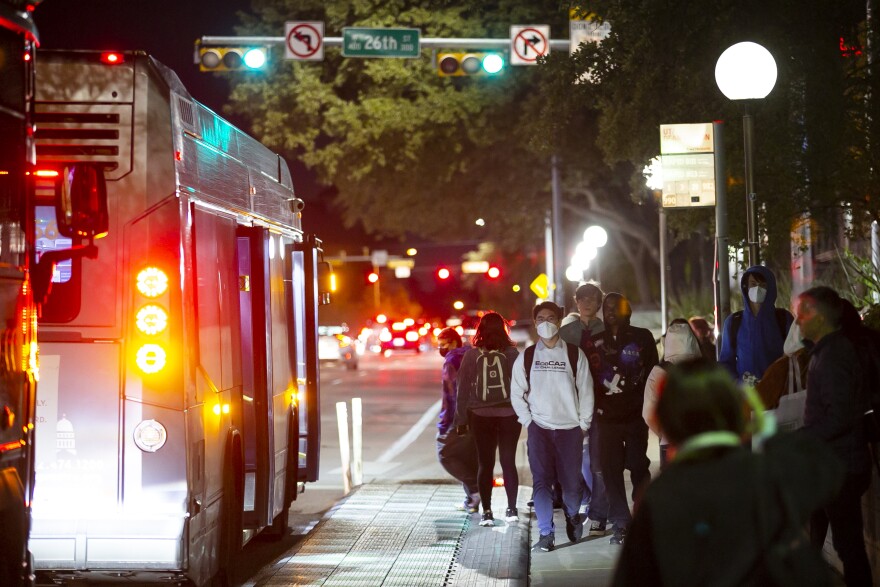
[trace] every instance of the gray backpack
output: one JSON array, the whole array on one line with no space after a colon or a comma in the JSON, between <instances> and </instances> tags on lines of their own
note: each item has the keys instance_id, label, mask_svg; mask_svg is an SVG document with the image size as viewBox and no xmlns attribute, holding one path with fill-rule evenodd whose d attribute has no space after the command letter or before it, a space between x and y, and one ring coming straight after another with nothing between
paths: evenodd
<instances>
[{"instance_id":1,"label":"gray backpack","mask_svg":"<svg viewBox=\"0 0 880 587\"><path fill-rule=\"evenodd\" d=\"M477 358L476 365L476 383L474 388L476 395L476 403L488 406L510 403L509 379L510 367L508 357L502 352L497 350L481 349Z\"/></svg>"}]
</instances>

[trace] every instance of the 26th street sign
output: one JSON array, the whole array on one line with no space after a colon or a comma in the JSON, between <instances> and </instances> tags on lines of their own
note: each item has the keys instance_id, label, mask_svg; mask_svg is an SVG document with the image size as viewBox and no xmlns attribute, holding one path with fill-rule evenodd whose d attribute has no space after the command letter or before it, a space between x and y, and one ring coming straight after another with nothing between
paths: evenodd
<instances>
[{"instance_id":1,"label":"26th street sign","mask_svg":"<svg viewBox=\"0 0 880 587\"><path fill-rule=\"evenodd\" d=\"M420 49L420 30L409 28L373 28L345 27L343 31L342 53L344 57L376 57L415 58L419 57Z\"/></svg>"}]
</instances>

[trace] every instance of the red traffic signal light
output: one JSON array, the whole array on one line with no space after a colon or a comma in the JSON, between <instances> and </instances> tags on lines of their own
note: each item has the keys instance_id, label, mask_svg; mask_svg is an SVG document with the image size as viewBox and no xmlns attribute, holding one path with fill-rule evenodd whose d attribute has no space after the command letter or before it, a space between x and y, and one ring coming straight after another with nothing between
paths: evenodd
<instances>
[{"instance_id":1,"label":"red traffic signal light","mask_svg":"<svg viewBox=\"0 0 880 587\"><path fill-rule=\"evenodd\" d=\"M438 279L443 280L447 280L451 275L451 271L446 267L439 267L436 273Z\"/></svg>"},{"instance_id":2,"label":"red traffic signal light","mask_svg":"<svg viewBox=\"0 0 880 587\"><path fill-rule=\"evenodd\" d=\"M373 271L374 272L370 272L367 276L367 281L372 284L373 284L379 281L379 276L377 272Z\"/></svg>"},{"instance_id":3,"label":"red traffic signal light","mask_svg":"<svg viewBox=\"0 0 880 587\"><path fill-rule=\"evenodd\" d=\"M489 279L494 280L498 279L501 275L501 271L499 267L493 265L488 268L486 275Z\"/></svg>"}]
</instances>

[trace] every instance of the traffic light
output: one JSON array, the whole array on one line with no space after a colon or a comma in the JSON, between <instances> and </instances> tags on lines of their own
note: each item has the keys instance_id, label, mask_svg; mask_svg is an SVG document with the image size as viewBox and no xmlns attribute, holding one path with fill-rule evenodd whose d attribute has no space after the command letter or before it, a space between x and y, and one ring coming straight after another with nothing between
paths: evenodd
<instances>
[{"instance_id":1,"label":"traffic light","mask_svg":"<svg viewBox=\"0 0 880 587\"><path fill-rule=\"evenodd\" d=\"M446 267L441 267L437 269L436 274L437 278L443 281L448 280L451 275L451 271Z\"/></svg>"},{"instance_id":2,"label":"traffic light","mask_svg":"<svg viewBox=\"0 0 880 587\"><path fill-rule=\"evenodd\" d=\"M254 71L263 70L268 62L268 48L261 46L239 46L235 47L203 46L197 40L196 45L200 72Z\"/></svg>"},{"instance_id":3,"label":"traffic light","mask_svg":"<svg viewBox=\"0 0 880 587\"><path fill-rule=\"evenodd\" d=\"M500 268L494 265L491 265L486 273L487 278L491 280L496 280L500 278L501 272Z\"/></svg>"},{"instance_id":4,"label":"traffic light","mask_svg":"<svg viewBox=\"0 0 880 587\"><path fill-rule=\"evenodd\" d=\"M437 54L438 76L446 77L494 76L503 72L505 64L503 53L499 52L447 52Z\"/></svg>"},{"instance_id":5,"label":"traffic light","mask_svg":"<svg viewBox=\"0 0 880 587\"><path fill-rule=\"evenodd\" d=\"M371 272L367 274L367 280L370 284L374 284L378 282L379 280L379 276L377 272L373 271L371 271Z\"/></svg>"}]
</instances>

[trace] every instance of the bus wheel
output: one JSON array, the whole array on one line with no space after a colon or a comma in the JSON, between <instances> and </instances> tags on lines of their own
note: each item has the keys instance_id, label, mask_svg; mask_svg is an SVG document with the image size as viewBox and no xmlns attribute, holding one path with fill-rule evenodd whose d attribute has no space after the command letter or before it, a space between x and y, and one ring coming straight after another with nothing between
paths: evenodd
<instances>
[{"instance_id":1,"label":"bus wheel","mask_svg":"<svg viewBox=\"0 0 880 587\"><path fill-rule=\"evenodd\" d=\"M233 576L242 547L243 521L243 481L241 473L241 460L233 458L224 469L222 511L221 516L218 573L215 584L221 587L226 587L234 585ZM238 443L232 440L231 445L240 451Z\"/></svg>"}]
</instances>

